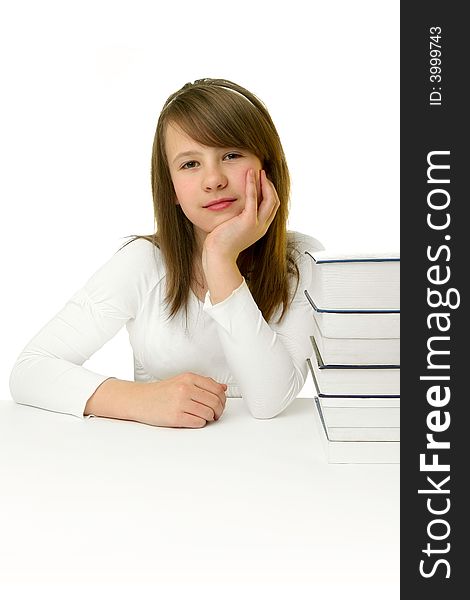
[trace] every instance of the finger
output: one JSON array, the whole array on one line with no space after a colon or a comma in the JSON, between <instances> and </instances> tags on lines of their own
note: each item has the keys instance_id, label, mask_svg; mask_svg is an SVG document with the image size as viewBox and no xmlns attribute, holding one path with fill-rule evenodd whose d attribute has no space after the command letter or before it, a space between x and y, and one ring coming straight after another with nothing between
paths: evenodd
<instances>
[{"instance_id":1,"label":"finger","mask_svg":"<svg viewBox=\"0 0 470 600\"><path fill-rule=\"evenodd\" d=\"M267 221L267 225L269 228L269 226L272 222L273 221L280 206L280 202L278 198L277 200L272 208L271 212Z\"/></svg>"},{"instance_id":2,"label":"finger","mask_svg":"<svg viewBox=\"0 0 470 600\"><path fill-rule=\"evenodd\" d=\"M262 201L261 184L261 170L256 170L255 175L255 179L256 191L258 202L258 208Z\"/></svg>"},{"instance_id":3,"label":"finger","mask_svg":"<svg viewBox=\"0 0 470 600\"><path fill-rule=\"evenodd\" d=\"M222 393L218 395L222 402L225 409L226 399L226 391L228 388L227 384L220 384L223 386Z\"/></svg>"},{"instance_id":4,"label":"finger","mask_svg":"<svg viewBox=\"0 0 470 600\"><path fill-rule=\"evenodd\" d=\"M183 412L206 420L207 421L213 421L215 417L215 414L212 408L203 403L197 401L192 398L185 401L182 406Z\"/></svg>"},{"instance_id":5,"label":"finger","mask_svg":"<svg viewBox=\"0 0 470 600\"><path fill-rule=\"evenodd\" d=\"M204 390L207 390L218 396L222 402L225 402L225 390L224 385L226 384L221 384L209 377L202 376L194 373L191 382L196 386Z\"/></svg>"},{"instance_id":6,"label":"finger","mask_svg":"<svg viewBox=\"0 0 470 600\"><path fill-rule=\"evenodd\" d=\"M181 416L180 423L179 427L196 428L200 428L204 427L208 422L203 418L190 414L184 412Z\"/></svg>"},{"instance_id":7,"label":"finger","mask_svg":"<svg viewBox=\"0 0 470 600\"><path fill-rule=\"evenodd\" d=\"M258 204L256 184L255 174L254 169L249 168L247 172L246 183L246 190L245 197L246 195L245 205L244 209L247 213L252 219L256 219L258 212Z\"/></svg>"},{"instance_id":8,"label":"finger","mask_svg":"<svg viewBox=\"0 0 470 600\"><path fill-rule=\"evenodd\" d=\"M271 212L275 203L277 194L273 184L269 181L263 169L260 174L260 178L261 194L262 200L259 206L259 213L258 213L260 220L264 220L268 219Z\"/></svg>"},{"instance_id":9,"label":"finger","mask_svg":"<svg viewBox=\"0 0 470 600\"><path fill-rule=\"evenodd\" d=\"M218 419L222 413L224 409L224 403L218 395L213 394L207 390L203 390L195 386L194 391L191 396L191 399L200 403L208 407L213 413L213 418Z\"/></svg>"},{"instance_id":10,"label":"finger","mask_svg":"<svg viewBox=\"0 0 470 600\"><path fill-rule=\"evenodd\" d=\"M271 221L273 217L273 211L276 210L280 203L274 184L268 179L264 170L262 170L260 178L263 202L260 204L259 217L260 221L266 222L266 223Z\"/></svg>"}]
</instances>

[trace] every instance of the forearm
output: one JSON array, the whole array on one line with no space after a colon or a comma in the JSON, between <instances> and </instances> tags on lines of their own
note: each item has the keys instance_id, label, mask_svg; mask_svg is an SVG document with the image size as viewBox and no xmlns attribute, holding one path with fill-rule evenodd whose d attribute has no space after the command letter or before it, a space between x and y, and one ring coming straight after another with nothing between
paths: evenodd
<instances>
[{"instance_id":1,"label":"forearm","mask_svg":"<svg viewBox=\"0 0 470 600\"><path fill-rule=\"evenodd\" d=\"M240 272L236 263L236 260L223 258L205 251L203 255L203 267L210 295L211 302L213 305L221 302L231 295L231 293L241 285L243 281L243 277Z\"/></svg>"},{"instance_id":2,"label":"forearm","mask_svg":"<svg viewBox=\"0 0 470 600\"><path fill-rule=\"evenodd\" d=\"M253 329L248 325L246 313L241 313L240 317L229 332L224 329L220 330L219 337L227 362L231 367L231 372L252 415L257 418L271 418L282 412L299 393L305 381L305 374L296 363L286 348L285 340L281 340L277 333L269 328L261 315Z\"/></svg>"},{"instance_id":3,"label":"forearm","mask_svg":"<svg viewBox=\"0 0 470 600\"><path fill-rule=\"evenodd\" d=\"M168 379L155 381L148 383L139 383L115 379L108 379L97 388L86 404L84 415L92 414L96 416L135 421L155 426L196 428L205 426L207 422L219 419L225 407L225 386L208 377L190 372L185 372Z\"/></svg>"},{"instance_id":4,"label":"forearm","mask_svg":"<svg viewBox=\"0 0 470 600\"><path fill-rule=\"evenodd\" d=\"M311 348L308 334L309 310L306 302L298 306L285 316L284 335L265 321L248 288L245 283L226 303L211 305L207 301L203 307L219 324L219 337L227 363L230 365L231 372L252 415L258 418L270 418L283 411L297 395L304 384L307 374L306 357L311 356Z\"/></svg>"},{"instance_id":5,"label":"forearm","mask_svg":"<svg viewBox=\"0 0 470 600\"><path fill-rule=\"evenodd\" d=\"M111 378L106 380L99 386L88 400L84 410L84 417L91 414L96 416L127 420L136 421L141 421L147 403L152 391L152 383L141 383Z\"/></svg>"}]
</instances>

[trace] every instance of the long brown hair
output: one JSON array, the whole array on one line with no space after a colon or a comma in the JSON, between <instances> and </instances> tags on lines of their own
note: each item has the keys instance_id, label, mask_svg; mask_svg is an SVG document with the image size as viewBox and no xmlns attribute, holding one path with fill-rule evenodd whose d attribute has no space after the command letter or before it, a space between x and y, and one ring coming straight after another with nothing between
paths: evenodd
<instances>
[{"instance_id":1,"label":"long brown hair","mask_svg":"<svg viewBox=\"0 0 470 600\"><path fill-rule=\"evenodd\" d=\"M166 304L170 306L170 319L184 306L186 314L191 285L194 281L193 264L196 242L193 224L175 202L176 198L165 150L165 131L169 123L177 124L185 133L200 144L213 147L237 147L251 151L260 159L267 176L272 182L279 196L280 204L273 221L264 236L240 253L237 259L237 265L266 321L269 322L281 304L283 308L277 323L281 321L297 289L299 278L299 272L294 255L296 251L293 241L288 240L286 225L289 211L290 193L290 178L285 156L278 133L265 106L254 94L229 80L204 78L187 84L167 98L159 117L153 144L151 167L151 178L156 232L151 235L127 236L133 238L122 247L139 238L147 239L161 250L166 270ZM289 291L289 274L294 274L298 282L291 297Z\"/></svg>"}]
</instances>

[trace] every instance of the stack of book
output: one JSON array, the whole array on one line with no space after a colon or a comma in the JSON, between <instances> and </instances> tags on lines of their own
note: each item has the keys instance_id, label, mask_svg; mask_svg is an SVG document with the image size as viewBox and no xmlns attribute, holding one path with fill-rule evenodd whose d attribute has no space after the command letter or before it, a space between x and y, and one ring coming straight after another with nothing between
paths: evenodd
<instances>
[{"instance_id":1,"label":"stack of book","mask_svg":"<svg viewBox=\"0 0 470 600\"><path fill-rule=\"evenodd\" d=\"M312 279L308 288L304 292L312 308L312 356L307 361L316 388L315 411L319 432L330 463L399 463L400 417L400 297L399 278L400 260L398 252L345 254L322 250L306 253L312 260Z\"/></svg>"}]
</instances>

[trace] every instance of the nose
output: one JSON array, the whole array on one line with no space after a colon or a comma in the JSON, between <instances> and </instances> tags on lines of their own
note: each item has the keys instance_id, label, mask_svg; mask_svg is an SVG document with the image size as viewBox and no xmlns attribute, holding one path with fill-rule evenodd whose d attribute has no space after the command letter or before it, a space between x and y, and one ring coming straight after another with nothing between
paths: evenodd
<instances>
[{"instance_id":1,"label":"nose","mask_svg":"<svg viewBox=\"0 0 470 600\"><path fill-rule=\"evenodd\" d=\"M222 169L216 166L214 166L207 169L204 175L203 186L206 191L210 191L216 189L222 189L226 187L227 183L227 178Z\"/></svg>"}]
</instances>

